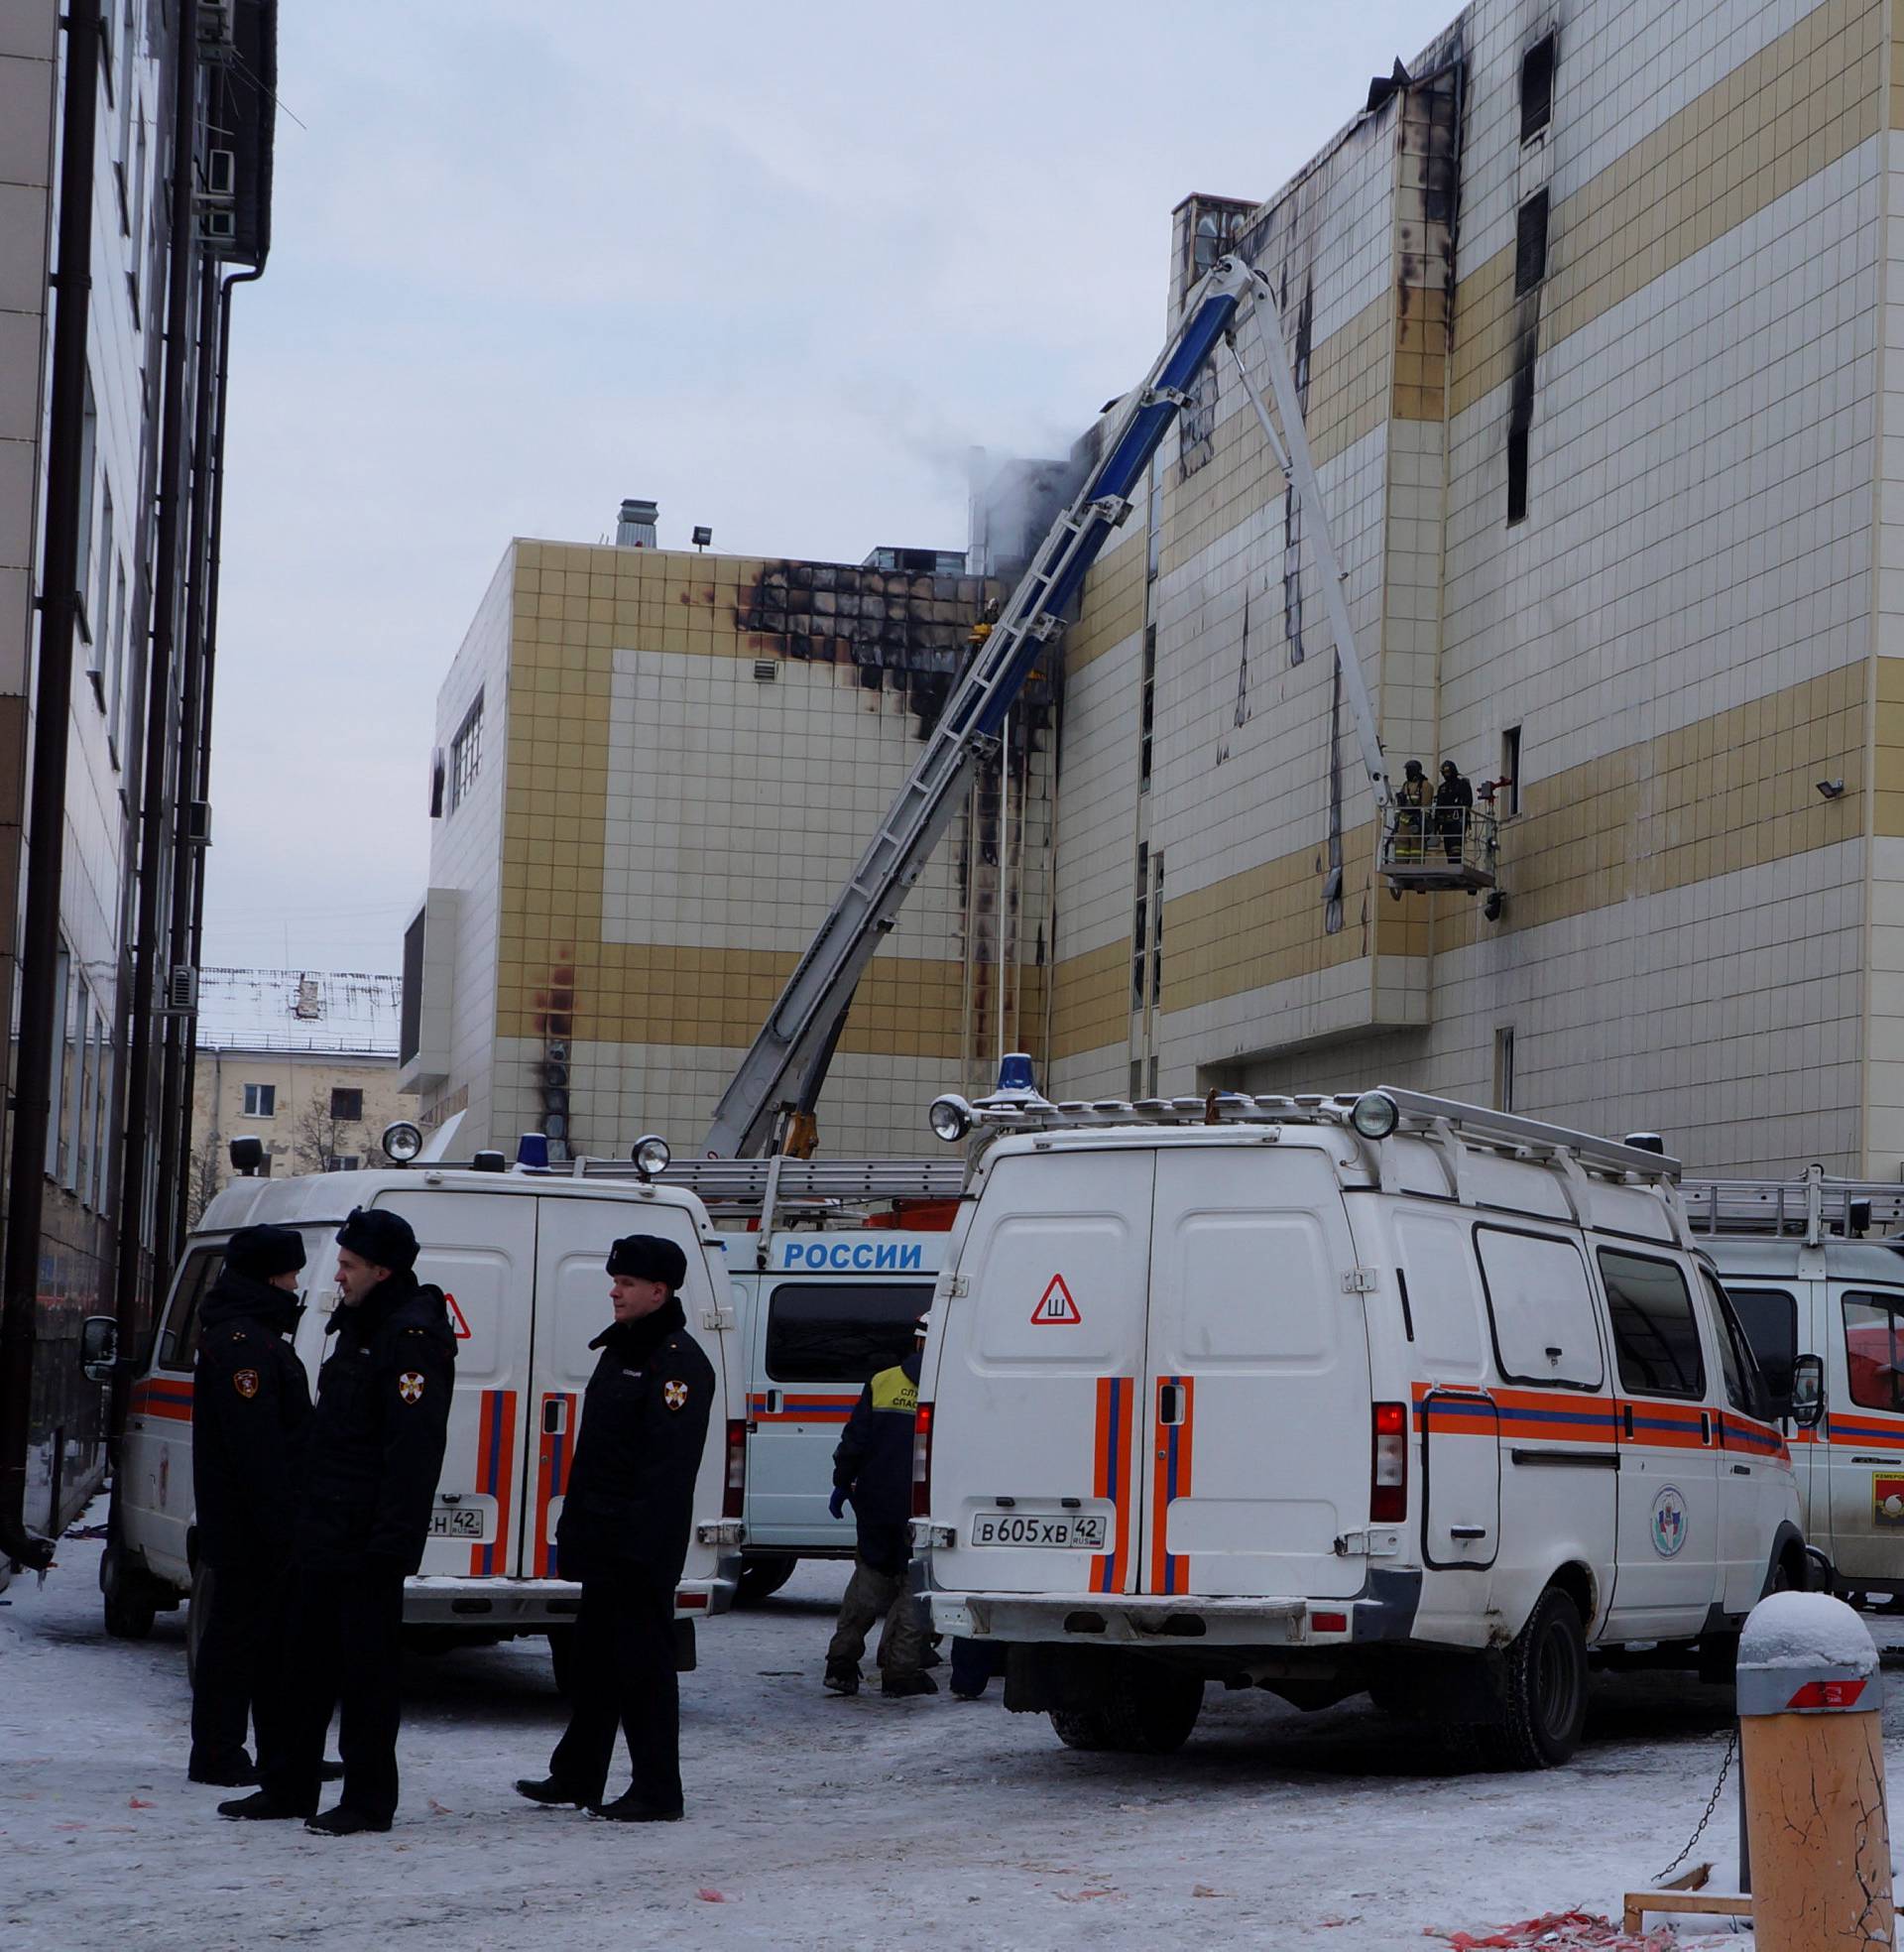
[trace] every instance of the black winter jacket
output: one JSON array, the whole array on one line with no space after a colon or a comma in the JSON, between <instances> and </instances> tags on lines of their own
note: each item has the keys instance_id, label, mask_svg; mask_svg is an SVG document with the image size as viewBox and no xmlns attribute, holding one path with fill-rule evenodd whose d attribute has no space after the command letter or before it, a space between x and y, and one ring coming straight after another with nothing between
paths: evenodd
<instances>
[{"instance_id":1,"label":"black winter jacket","mask_svg":"<svg viewBox=\"0 0 1904 1952\"><path fill-rule=\"evenodd\" d=\"M834 1454L834 1484L851 1492L854 1515L862 1525L900 1525L910 1517L914 1426L922 1352L913 1352L898 1365L877 1374L864 1388Z\"/></svg>"},{"instance_id":2,"label":"black winter jacket","mask_svg":"<svg viewBox=\"0 0 1904 1952\"><path fill-rule=\"evenodd\" d=\"M198 1556L212 1565L279 1566L289 1558L300 1504L305 1449L312 1413L306 1372L289 1340L301 1311L296 1294L227 1269L202 1301L192 1415L192 1460Z\"/></svg>"},{"instance_id":3,"label":"black winter jacket","mask_svg":"<svg viewBox=\"0 0 1904 1952\"><path fill-rule=\"evenodd\" d=\"M455 1343L442 1290L403 1274L390 1276L360 1307L337 1307L327 1327L337 1344L320 1369L298 1549L300 1562L316 1571L337 1572L379 1567L414 1573L420 1562L441 1468L454 1380Z\"/></svg>"},{"instance_id":4,"label":"black winter jacket","mask_svg":"<svg viewBox=\"0 0 1904 1952\"><path fill-rule=\"evenodd\" d=\"M693 1520L694 1491L716 1393L714 1367L689 1334L678 1299L671 1298L659 1311L635 1321L613 1324L589 1345L602 1351L584 1396L576 1448L557 1527L557 1557L561 1577L588 1580L621 1571L671 1583L681 1575Z\"/></svg>"}]
</instances>

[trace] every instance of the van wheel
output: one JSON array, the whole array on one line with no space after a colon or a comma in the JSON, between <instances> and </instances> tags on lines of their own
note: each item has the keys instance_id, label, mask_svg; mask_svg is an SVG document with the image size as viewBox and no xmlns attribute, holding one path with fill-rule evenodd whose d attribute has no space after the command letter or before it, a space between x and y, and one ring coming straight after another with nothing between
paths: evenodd
<instances>
[{"instance_id":1,"label":"van wheel","mask_svg":"<svg viewBox=\"0 0 1904 1952\"><path fill-rule=\"evenodd\" d=\"M573 1676L573 1627L550 1629L546 1637L555 1686L559 1694L565 1699L569 1698Z\"/></svg>"},{"instance_id":2,"label":"van wheel","mask_svg":"<svg viewBox=\"0 0 1904 1952\"><path fill-rule=\"evenodd\" d=\"M1186 1743L1200 1715L1203 1692L1202 1678L1165 1669L1133 1672L1109 1699L1093 1707L1049 1711L1053 1730L1067 1747L1081 1751L1159 1755L1173 1753Z\"/></svg>"},{"instance_id":3,"label":"van wheel","mask_svg":"<svg viewBox=\"0 0 1904 1952\"><path fill-rule=\"evenodd\" d=\"M1584 1726L1589 1690L1589 1671L1584 1632L1576 1604L1566 1593L1551 1587L1545 1590L1507 1653L1505 1716L1501 1723L1483 1726L1477 1733L1483 1761L1494 1769L1531 1769L1561 1766L1577 1752Z\"/></svg>"},{"instance_id":4,"label":"van wheel","mask_svg":"<svg viewBox=\"0 0 1904 1952\"><path fill-rule=\"evenodd\" d=\"M739 1606L757 1605L785 1585L796 1567L797 1561L794 1557L745 1557L738 1578L735 1604Z\"/></svg>"},{"instance_id":5,"label":"van wheel","mask_svg":"<svg viewBox=\"0 0 1904 1952\"><path fill-rule=\"evenodd\" d=\"M109 1519L107 1541L99 1569L105 1630L110 1637L130 1641L146 1640L153 1630L159 1605L152 1576L131 1562L123 1541L123 1535L115 1511Z\"/></svg>"}]
</instances>

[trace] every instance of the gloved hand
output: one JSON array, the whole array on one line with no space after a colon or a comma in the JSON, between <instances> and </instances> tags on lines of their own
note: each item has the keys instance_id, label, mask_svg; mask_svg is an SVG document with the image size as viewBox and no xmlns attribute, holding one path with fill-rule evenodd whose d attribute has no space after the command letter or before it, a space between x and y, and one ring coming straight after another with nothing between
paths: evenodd
<instances>
[{"instance_id":1,"label":"gloved hand","mask_svg":"<svg viewBox=\"0 0 1904 1952\"><path fill-rule=\"evenodd\" d=\"M844 1517L844 1508L849 1500L849 1492L847 1487L837 1486L830 1497L828 1509L831 1517L837 1521Z\"/></svg>"}]
</instances>

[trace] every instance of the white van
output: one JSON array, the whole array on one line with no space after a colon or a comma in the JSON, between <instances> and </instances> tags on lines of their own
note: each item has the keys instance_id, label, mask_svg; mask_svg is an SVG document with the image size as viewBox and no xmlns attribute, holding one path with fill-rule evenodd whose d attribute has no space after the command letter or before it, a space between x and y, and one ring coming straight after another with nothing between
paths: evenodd
<instances>
[{"instance_id":1,"label":"white van","mask_svg":"<svg viewBox=\"0 0 1904 1952\"><path fill-rule=\"evenodd\" d=\"M1826 1180L1816 1171L1794 1182L1719 1181L1687 1186L1688 1209L1751 1342L1776 1405L1822 1392L1825 1412L1815 1429L1797 1431L1792 1455L1809 1535L1830 1554L1836 1591L1847 1595L1904 1595L1904 1242L1859 1239L1871 1225L1897 1225L1904 1187Z\"/></svg>"},{"instance_id":2,"label":"white van","mask_svg":"<svg viewBox=\"0 0 1904 1952\"><path fill-rule=\"evenodd\" d=\"M189 1437L199 1301L217 1275L232 1231L263 1222L299 1231L307 1252L297 1345L314 1384L335 1303L336 1230L353 1206L391 1208L412 1223L419 1243L416 1277L445 1290L457 1340L456 1386L430 1535L419 1572L406 1582L405 1623L427 1646L547 1634L560 1675L580 1585L553 1576L553 1539L586 1385L597 1360L587 1345L610 1320L604 1260L615 1237L641 1231L677 1241L688 1259L681 1299L688 1327L712 1362L723 1392L700 1467L689 1554L676 1597L676 1622L687 1623L727 1610L738 1582L745 1445L733 1312L721 1245L698 1198L675 1187L510 1168L493 1153L494 1169L439 1165L238 1180L215 1197L187 1242L132 1390L101 1573L108 1631L136 1639L151 1631L154 1610L176 1608L197 1576ZM682 1656L691 1664L692 1629L685 1626Z\"/></svg>"},{"instance_id":3,"label":"white van","mask_svg":"<svg viewBox=\"0 0 1904 1952\"><path fill-rule=\"evenodd\" d=\"M743 1602L762 1598L781 1587L801 1557L852 1558L856 1534L852 1513L837 1521L829 1514L833 1452L867 1380L912 1353L916 1321L928 1309L948 1235L832 1221L825 1225L774 1232L760 1255L757 1236L726 1234L731 1258L762 1263L731 1274L740 1338L747 1352L746 1544L738 1593Z\"/></svg>"},{"instance_id":4,"label":"white van","mask_svg":"<svg viewBox=\"0 0 1904 1952\"><path fill-rule=\"evenodd\" d=\"M940 1100L932 1124L943 1139L977 1118L1001 1133L981 1150L939 1285L920 1389L915 1533L935 1629L1008 1647L1008 1706L1046 1712L1072 1747L1162 1752L1190 1734L1206 1681L1261 1686L1310 1708L1356 1693L1471 1726L1488 1759L1519 1768L1564 1762L1581 1736L1591 1658L1657 1657L1663 1646L1727 1674L1738 1622L1766 1590L1809 1580L1794 1472L1747 1342L1691 1236L1674 1187L1678 1163L1637 1148L1415 1093L1382 1089L1354 1099L1218 1097L1130 1106Z\"/></svg>"}]
</instances>

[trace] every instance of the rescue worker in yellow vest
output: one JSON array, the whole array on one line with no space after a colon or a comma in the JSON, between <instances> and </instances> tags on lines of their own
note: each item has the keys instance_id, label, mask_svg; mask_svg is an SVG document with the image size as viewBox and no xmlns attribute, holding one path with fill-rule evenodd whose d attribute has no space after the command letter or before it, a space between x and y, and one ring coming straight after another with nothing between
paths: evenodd
<instances>
[{"instance_id":1,"label":"rescue worker in yellow vest","mask_svg":"<svg viewBox=\"0 0 1904 1952\"><path fill-rule=\"evenodd\" d=\"M858 1694L861 1680L860 1661L870 1629L885 1619L877 1658L885 1697L936 1694L936 1684L921 1668L925 1641L919 1605L907 1581L914 1421L926 1324L920 1319L912 1352L899 1364L876 1374L864 1388L834 1455L834 1489L829 1508L836 1520L850 1501L857 1524L856 1562L827 1651L824 1687L840 1695Z\"/></svg>"},{"instance_id":2,"label":"rescue worker in yellow vest","mask_svg":"<svg viewBox=\"0 0 1904 1952\"><path fill-rule=\"evenodd\" d=\"M1394 860L1417 864L1423 859L1426 810L1430 803L1430 792L1421 761L1410 760L1405 763L1403 780L1395 789L1394 841Z\"/></svg>"}]
</instances>

